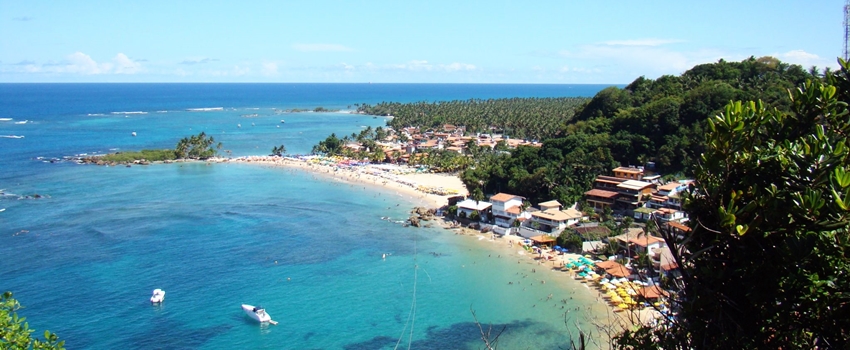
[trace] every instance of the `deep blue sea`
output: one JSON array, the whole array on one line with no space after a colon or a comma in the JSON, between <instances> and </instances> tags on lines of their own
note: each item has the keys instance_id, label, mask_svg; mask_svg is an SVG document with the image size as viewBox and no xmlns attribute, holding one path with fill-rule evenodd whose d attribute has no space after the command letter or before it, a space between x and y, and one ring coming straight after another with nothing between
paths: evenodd
<instances>
[{"instance_id":1,"label":"deep blue sea","mask_svg":"<svg viewBox=\"0 0 850 350\"><path fill-rule=\"evenodd\" d=\"M449 230L404 227L381 219L382 215L404 220L414 201L392 192L334 181L294 170L245 164L184 163L126 167L104 167L61 161L62 157L127 150L173 148L179 139L203 131L223 143L223 156L262 155L283 143L290 153L305 153L332 132L343 135L384 124L385 119L346 113L275 113L290 108L353 109L354 103L401 102L513 97L592 96L606 85L336 84L0 84L0 239L0 291L11 290L25 307L20 312L39 335L45 328L58 334L70 349L474 349L483 348L471 309L485 327L492 324L495 332L507 326L498 343L500 349L565 349L577 326L593 331L586 305L596 298L583 285L538 265L501 242L454 234ZM280 325L260 326L246 317L239 307L243 303L262 305ZM165 303L154 307L147 301L154 288L166 290Z\"/></svg>"}]
</instances>

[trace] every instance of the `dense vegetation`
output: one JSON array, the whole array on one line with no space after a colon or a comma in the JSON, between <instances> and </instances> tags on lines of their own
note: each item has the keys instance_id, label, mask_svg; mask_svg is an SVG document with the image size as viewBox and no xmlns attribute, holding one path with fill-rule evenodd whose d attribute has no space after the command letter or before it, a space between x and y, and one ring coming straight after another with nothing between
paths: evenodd
<instances>
[{"instance_id":1,"label":"dense vegetation","mask_svg":"<svg viewBox=\"0 0 850 350\"><path fill-rule=\"evenodd\" d=\"M13 298L13 294L7 291L0 295L0 349L28 349L59 350L64 349L64 341L59 340L57 335L48 331L43 332L44 339L39 339L33 336L35 329L30 329L25 317L21 317L18 312L22 307L17 300Z\"/></svg>"},{"instance_id":2,"label":"dense vegetation","mask_svg":"<svg viewBox=\"0 0 850 350\"><path fill-rule=\"evenodd\" d=\"M177 144L174 151L177 157L181 159L206 159L217 155L217 149L221 149L222 145L221 143L215 143L213 136L207 136L204 131L196 135L195 135L181 139Z\"/></svg>"},{"instance_id":3,"label":"dense vegetation","mask_svg":"<svg viewBox=\"0 0 850 350\"><path fill-rule=\"evenodd\" d=\"M357 133L353 133L342 138L337 137L334 132L324 140L313 146L312 153L330 156L345 156L356 159L367 159L378 162L385 160L385 155L382 148L377 145L377 140L382 140L388 135L381 126L374 129L370 126ZM346 145L355 141L359 147L346 147Z\"/></svg>"},{"instance_id":4,"label":"dense vegetation","mask_svg":"<svg viewBox=\"0 0 850 350\"><path fill-rule=\"evenodd\" d=\"M847 349L850 345L850 269L850 148L850 66L842 60L840 72L826 72L824 81L812 80L793 91L788 101L769 108L763 101L728 104L719 115L708 120L706 147L694 169L697 186L691 188L686 203L692 231L681 239L671 232L661 231L676 258L682 277L676 280L680 292L673 301L679 306L679 318L658 328L645 327L624 333L616 340L621 348L680 349L710 348L777 349Z\"/></svg>"},{"instance_id":5,"label":"dense vegetation","mask_svg":"<svg viewBox=\"0 0 850 350\"><path fill-rule=\"evenodd\" d=\"M590 188L596 175L608 173L611 168L621 165L641 165L653 161L660 172L670 174L691 174L695 161L705 148L706 119L722 111L723 106L730 101L762 96L765 104L786 112L791 108L791 102L787 91L809 79L818 77L796 65L789 65L770 57L758 59L752 58L739 62L726 62L722 60L716 63L699 65L679 76L665 76L652 80L640 77L623 89L612 87L602 90L583 107L574 120L559 131L560 136L545 140L542 148L519 147L508 156L490 157L476 162L476 166L465 171L461 177L468 188L481 187L485 193L508 192L527 197L533 202L552 199L556 199L564 203L574 203Z\"/></svg>"},{"instance_id":6,"label":"dense vegetation","mask_svg":"<svg viewBox=\"0 0 850 350\"><path fill-rule=\"evenodd\" d=\"M126 163L138 160L155 161L161 161L178 159L174 151L175 150L162 149L164 150L144 150L136 152L120 152L103 155L100 159L106 162Z\"/></svg>"},{"instance_id":7,"label":"dense vegetation","mask_svg":"<svg viewBox=\"0 0 850 350\"><path fill-rule=\"evenodd\" d=\"M130 163L138 161L162 161L180 159L206 159L217 155L217 150L223 146L220 142L216 144L213 137L202 132L197 135L182 138L173 150L164 149L162 150L145 150L134 152L118 152L101 156L85 158L84 161L92 163L105 162L110 163Z\"/></svg>"},{"instance_id":8,"label":"dense vegetation","mask_svg":"<svg viewBox=\"0 0 850 350\"><path fill-rule=\"evenodd\" d=\"M479 99L433 102L399 103L391 102L382 102L374 106L366 104L358 106L358 112L374 115L391 115L395 117L388 121L388 125L396 129L412 126L418 126L428 129L440 130L443 125L448 124L465 126L468 133L504 133L513 138L541 140L553 136L572 119L577 108L587 102L587 98L561 97L559 98L527 98Z\"/></svg>"},{"instance_id":9,"label":"dense vegetation","mask_svg":"<svg viewBox=\"0 0 850 350\"><path fill-rule=\"evenodd\" d=\"M767 105L787 112L791 106L787 91L817 76L805 71L800 65L789 65L771 57L751 58L739 62L728 62L721 60L717 63L697 65L680 76L663 76L655 80L640 77L623 89L608 88L598 93L580 112L575 121L595 121L592 131L577 123L575 132L588 132L607 135L612 155L619 164L643 164L653 161L659 169L667 173L690 172L693 162L704 148L705 120L722 111L723 106L733 100L747 100L760 99Z\"/></svg>"}]
</instances>

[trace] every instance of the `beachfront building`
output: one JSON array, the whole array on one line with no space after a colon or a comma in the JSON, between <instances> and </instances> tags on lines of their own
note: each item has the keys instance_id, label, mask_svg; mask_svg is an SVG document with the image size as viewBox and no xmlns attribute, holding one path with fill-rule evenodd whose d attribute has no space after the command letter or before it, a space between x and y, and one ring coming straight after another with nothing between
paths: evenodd
<instances>
[{"instance_id":1,"label":"beachfront building","mask_svg":"<svg viewBox=\"0 0 850 350\"><path fill-rule=\"evenodd\" d=\"M484 201L476 201L471 199L467 199L458 203L457 204L457 211L456 216L461 217L470 218L474 211L478 213L481 219L485 219L489 215L492 204L488 202Z\"/></svg>"},{"instance_id":2,"label":"beachfront building","mask_svg":"<svg viewBox=\"0 0 850 350\"><path fill-rule=\"evenodd\" d=\"M550 234L557 235L567 227L577 224L581 219L583 214L574 208L569 208L565 210L561 210L562 205L557 200L553 200L537 204L541 210L531 212L531 219L529 225L536 229Z\"/></svg>"},{"instance_id":3,"label":"beachfront building","mask_svg":"<svg viewBox=\"0 0 850 350\"><path fill-rule=\"evenodd\" d=\"M547 234L553 236L557 236L565 229L570 226L576 225L583 218L583 213L573 208L561 209L562 205L556 200L538 203L538 208L530 208L518 218L522 219L524 215L528 215L526 220L521 220L522 223L518 230L518 234L525 237L530 237L542 234Z\"/></svg>"},{"instance_id":4,"label":"beachfront building","mask_svg":"<svg viewBox=\"0 0 850 350\"><path fill-rule=\"evenodd\" d=\"M499 193L490 197L490 203L492 203L492 212L496 226L507 228L511 227L522 211L522 203L525 197L504 193Z\"/></svg>"},{"instance_id":5,"label":"beachfront building","mask_svg":"<svg viewBox=\"0 0 850 350\"><path fill-rule=\"evenodd\" d=\"M651 257L655 254L654 250L661 248L666 247L665 241L660 237L650 235L646 233L640 228L628 228L626 233L609 238L619 242L621 247L624 247L624 256L629 257L634 257L641 253L644 253Z\"/></svg>"}]
</instances>

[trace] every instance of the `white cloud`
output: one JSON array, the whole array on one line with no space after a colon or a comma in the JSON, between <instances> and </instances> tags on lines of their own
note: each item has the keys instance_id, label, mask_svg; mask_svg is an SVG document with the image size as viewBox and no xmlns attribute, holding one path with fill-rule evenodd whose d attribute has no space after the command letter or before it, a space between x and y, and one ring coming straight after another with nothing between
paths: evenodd
<instances>
[{"instance_id":1,"label":"white cloud","mask_svg":"<svg viewBox=\"0 0 850 350\"><path fill-rule=\"evenodd\" d=\"M196 57L194 58L189 58L179 62L179 64L188 65L204 64L206 63L218 61L220 60L214 58L200 57Z\"/></svg>"},{"instance_id":2,"label":"white cloud","mask_svg":"<svg viewBox=\"0 0 850 350\"><path fill-rule=\"evenodd\" d=\"M639 76L644 75L651 78L667 74L677 75L689 69L698 64L715 61L724 56L714 50L676 51L663 46L663 44L677 42L673 40L655 39L643 39L641 40L628 40L598 43L579 46L576 50L562 51L558 54L566 61L567 70L561 68L561 72L577 72L615 74L619 76Z\"/></svg>"},{"instance_id":3,"label":"white cloud","mask_svg":"<svg viewBox=\"0 0 850 350\"><path fill-rule=\"evenodd\" d=\"M249 74L252 70L248 67L240 67L239 65L235 65L232 70L232 75L237 76L243 76Z\"/></svg>"},{"instance_id":4,"label":"white cloud","mask_svg":"<svg viewBox=\"0 0 850 350\"><path fill-rule=\"evenodd\" d=\"M113 59L115 67L114 73L119 74L134 74L138 72L141 68L141 64L130 59L129 57L122 53L118 53Z\"/></svg>"},{"instance_id":5,"label":"white cloud","mask_svg":"<svg viewBox=\"0 0 850 350\"><path fill-rule=\"evenodd\" d=\"M442 67L447 71L462 71L460 70L467 71L476 70L476 66L471 64L461 63L455 62Z\"/></svg>"},{"instance_id":6,"label":"white cloud","mask_svg":"<svg viewBox=\"0 0 850 350\"><path fill-rule=\"evenodd\" d=\"M827 67L838 68L837 60L825 59L815 54L809 53L803 50L794 50L783 53L777 54L774 56L784 62L801 65L802 67L807 68L814 66L821 68Z\"/></svg>"},{"instance_id":7,"label":"white cloud","mask_svg":"<svg viewBox=\"0 0 850 350\"><path fill-rule=\"evenodd\" d=\"M652 47L675 43L680 43L684 40L672 39L667 39L647 38L645 39L617 40L609 41L604 42L603 44L611 46L650 46Z\"/></svg>"},{"instance_id":8,"label":"white cloud","mask_svg":"<svg viewBox=\"0 0 850 350\"><path fill-rule=\"evenodd\" d=\"M93 75L105 73L112 69L112 64L108 63L98 63L88 55L78 51L72 54L67 57L68 63L65 65L58 68L59 72L89 75Z\"/></svg>"},{"instance_id":9,"label":"white cloud","mask_svg":"<svg viewBox=\"0 0 850 350\"><path fill-rule=\"evenodd\" d=\"M466 63L455 62L448 64L432 64L425 60L414 60L401 64L394 64L389 66L391 69L417 71L443 71L447 72L476 70L477 68L475 65Z\"/></svg>"},{"instance_id":10,"label":"white cloud","mask_svg":"<svg viewBox=\"0 0 850 350\"><path fill-rule=\"evenodd\" d=\"M29 60L22 61L14 65L14 71L29 73L50 73L92 75L119 74L134 74L138 72L142 69L142 65L138 62L133 60L123 53L118 53L110 62L98 62L88 55L79 51L69 55L63 61L51 61L38 65L36 62Z\"/></svg>"},{"instance_id":11,"label":"white cloud","mask_svg":"<svg viewBox=\"0 0 850 350\"><path fill-rule=\"evenodd\" d=\"M353 51L353 49L339 44L331 44L315 43L309 44L297 43L292 45L293 49L297 51L306 52L342 52Z\"/></svg>"},{"instance_id":12,"label":"white cloud","mask_svg":"<svg viewBox=\"0 0 850 350\"><path fill-rule=\"evenodd\" d=\"M278 70L278 66L277 63L273 62L263 62L262 65L261 73L266 76L275 76L279 74Z\"/></svg>"}]
</instances>

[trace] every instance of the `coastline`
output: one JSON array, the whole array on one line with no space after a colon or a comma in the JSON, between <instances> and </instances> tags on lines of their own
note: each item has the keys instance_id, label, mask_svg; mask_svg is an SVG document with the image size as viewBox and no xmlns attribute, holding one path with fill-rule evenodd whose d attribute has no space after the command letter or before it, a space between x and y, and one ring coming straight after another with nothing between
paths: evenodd
<instances>
[{"instance_id":1,"label":"coastline","mask_svg":"<svg viewBox=\"0 0 850 350\"><path fill-rule=\"evenodd\" d=\"M207 161L218 163L244 163L264 166L296 169L325 177L332 180L365 185L380 188L389 191L394 191L407 200L425 207L438 209L448 204L448 198L457 195L467 196L468 192L463 184L457 176L444 174L420 173L409 172L396 174L367 166L343 167L331 164L301 160L295 158L270 156L244 156L235 158L214 158ZM424 192L421 188L442 188L456 190L458 194L441 194Z\"/></svg>"},{"instance_id":2,"label":"coastline","mask_svg":"<svg viewBox=\"0 0 850 350\"><path fill-rule=\"evenodd\" d=\"M557 255L551 260L542 259L536 254L525 250L522 244L524 237L511 235L501 236L466 228L453 227L439 216L430 221L436 227L452 232L456 235L470 237L469 241L491 252L513 258L531 273L539 273L543 280L557 284L564 294L559 296L549 295L553 302L567 298L581 302L581 306L572 311L584 318L596 328L587 333L598 342L609 342L612 335L631 328L640 323L651 323L658 315L650 309L636 310L622 310L607 301L604 293L590 281L577 279L573 271L563 271L561 267L571 260L579 259L581 255L568 253ZM468 193L459 178L453 175L418 173L395 174L382 176L362 166L346 167L285 157L263 156L248 156L229 159L217 158L209 161L220 163L243 163L263 166L285 168L308 172L335 181L361 185L379 191L394 191L408 203L437 209L447 205L450 195L441 195L419 191L417 186L460 188L460 194L464 195Z\"/></svg>"}]
</instances>

